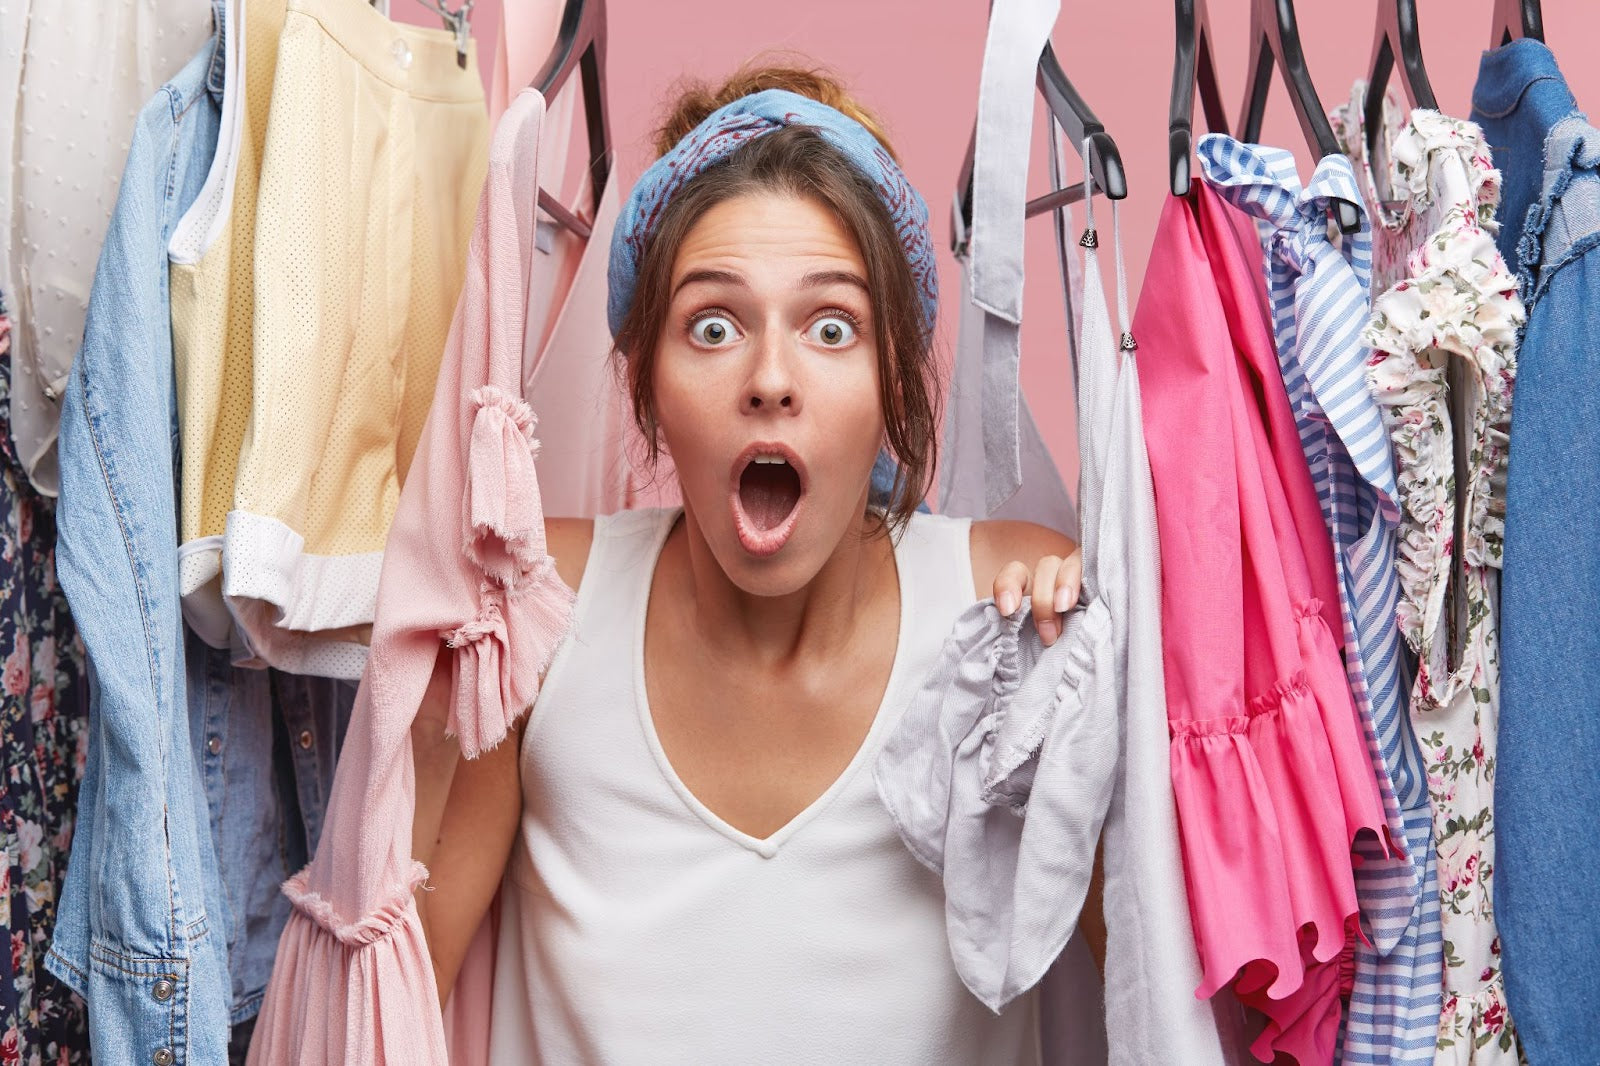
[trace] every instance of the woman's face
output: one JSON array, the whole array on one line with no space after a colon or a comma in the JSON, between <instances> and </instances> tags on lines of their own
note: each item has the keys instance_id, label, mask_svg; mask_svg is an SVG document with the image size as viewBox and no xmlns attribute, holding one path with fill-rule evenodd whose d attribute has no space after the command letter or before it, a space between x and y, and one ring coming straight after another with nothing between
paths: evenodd
<instances>
[{"instance_id":1,"label":"woman's face","mask_svg":"<svg viewBox=\"0 0 1600 1066\"><path fill-rule=\"evenodd\" d=\"M686 506L724 571L739 588L756 595L779 595L799 589L813 578L862 516L871 468L884 435L879 368L864 261L851 234L830 210L815 200L778 193L756 193L721 202L702 215L678 248L671 281L673 291L653 373L657 419L678 473Z\"/></svg>"}]
</instances>

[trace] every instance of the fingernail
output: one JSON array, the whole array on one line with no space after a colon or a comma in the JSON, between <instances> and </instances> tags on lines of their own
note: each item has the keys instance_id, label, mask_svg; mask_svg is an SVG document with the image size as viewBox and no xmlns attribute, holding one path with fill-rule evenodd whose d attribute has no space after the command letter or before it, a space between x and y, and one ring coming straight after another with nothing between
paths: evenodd
<instances>
[{"instance_id":1,"label":"fingernail","mask_svg":"<svg viewBox=\"0 0 1600 1066\"><path fill-rule=\"evenodd\" d=\"M1069 586L1063 586L1056 590L1054 602L1054 610L1058 613L1064 613L1072 606L1074 599L1074 590Z\"/></svg>"},{"instance_id":2,"label":"fingernail","mask_svg":"<svg viewBox=\"0 0 1600 1066\"><path fill-rule=\"evenodd\" d=\"M1011 592L1007 592L1002 594L998 602L999 611L1003 615L1009 615L1015 611L1017 606L1017 602L1015 594Z\"/></svg>"},{"instance_id":3,"label":"fingernail","mask_svg":"<svg viewBox=\"0 0 1600 1066\"><path fill-rule=\"evenodd\" d=\"M1050 618L1038 624L1038 631L1042 641L1047 646L1052 645L1059 635L1060 631L1059 625L1054 618Z\"/></svg>"}]
</instances>

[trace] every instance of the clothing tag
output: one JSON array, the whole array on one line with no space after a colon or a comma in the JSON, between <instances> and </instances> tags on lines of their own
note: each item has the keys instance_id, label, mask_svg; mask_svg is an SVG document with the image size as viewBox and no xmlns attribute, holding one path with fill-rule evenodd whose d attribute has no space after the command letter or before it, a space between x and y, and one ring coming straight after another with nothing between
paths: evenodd
<instances>
[{"instance_id":1,"label":"clothing tag","mask_svg":"<svg viewBox=\"0 0 1600 1066\"><path fill-rule=\"evenodd\" d=\"M541 219L537 222L535 234L535 247L539 252L548 254L552 252L555 238L558 228L558 223L548 219Z\"/></svg>"}]
</instances>

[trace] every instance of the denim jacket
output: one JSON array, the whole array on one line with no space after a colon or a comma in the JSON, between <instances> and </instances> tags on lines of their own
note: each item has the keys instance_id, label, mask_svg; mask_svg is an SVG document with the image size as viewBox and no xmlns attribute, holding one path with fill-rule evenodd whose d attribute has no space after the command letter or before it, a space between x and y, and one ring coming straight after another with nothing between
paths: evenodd
<instances>
[{"instance_id":1,"label":"denim jacket","mask_svg":"<svg viewBox=\"0 0 1600 1066\"><path fill-rule=\"evenodd\" d=\"M1600 356L1600 134L1580 113L1550 50L1538 40L1522 40L1485 54L1474 93L1472 118L1482 126L1503 176L1501 248L1518 277L1528 316L1518 350L1507 484L1501 607L1501 701L1495 791L1496 877L1495 915L1500 934L1507 999L1529 1061L1545 1066L1590 1065L1600 1044L1600 1013L1593 1001L1600 974L1600 840L1592 830L1600 801L1600 715L1596 715L1595 678L1600 668L1600 630L1594 623L1600 585Z\"/></svg>"},{"instance_id":2,"label":"denim jacket","mask_svg":"<svg viewBox=\"0 0 1600 1066\"><path fill-rule=\"evenodd\" d=\"M58 572L85 645L90 667L89 750L72 853L48 966L90 1003L91 1044L97 1062L167 1064L225 1062L229 1022L226 941L213 916L223 913L208 817L191 754L177 570L174 483L175 404L165 250L172 228L204 182L217 143L224 62L220 33L140 113L93 287L85 334L64 398L59 444L62 492L59 508Z\"/></svg>"},{"instance_id":3,"label":"denim jacket","mask_svg":"<svg viewBox=\"0 0 1600 1066\"><path fill-rule=\"evenodd\" d=\"M82 633L91 668L90 742L76 835L48 966L89 1001L92 1045L97 1061L168 1064L227 1062L230 1028L258 1011L288 908L277 888L312 853L354 689L347 683L233 668L227 657L184 637L178 599L175 503L177 420L169 310L167 248L172 231L204 185L218 143L225 73L222 3L215 0L218 35L145 107L139 117L92 293L85 338L65 394L61 432L60 578Z\"/></svg>"}]
</instances>

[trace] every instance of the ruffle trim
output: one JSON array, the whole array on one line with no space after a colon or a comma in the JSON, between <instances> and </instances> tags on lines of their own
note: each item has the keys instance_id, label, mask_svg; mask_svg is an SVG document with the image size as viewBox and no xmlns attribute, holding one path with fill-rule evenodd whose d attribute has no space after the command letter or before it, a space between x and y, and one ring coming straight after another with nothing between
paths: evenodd
<instances>
[{"instance_id":1,"label":"ruffle trim","mask_svg":"<svg viewBox=\"0 0 1600 1066\"><path fill-rule=\"evenodd\" d=\"M1098 598L1069 617L1058 640L1067 644L1069 655L1047 709L1024 721L1019 735L1006 727L1013 721L1012 707L1025 670L1021 659L1019 638L1026 607L1003 619L1003 627L993 643L995 711L990 733L995 739L981 782L980 796L985 803L1008 809L1020 816L1025 815L1038 762L1046 737L1069 702L1082 706L1081 688L1110 632L1109 609ZM1086 626L1090 632L1087 639L1073 631Z\"/></svg>"},{"instance_id":2,"label":"ruffle trim","mask_svg":"<svg viewBox=\"0 0 1600 1066\"><path fill-rule=\"evenodd\" d=\"M352 922L339 916L330 901L309 888L309 866L291 876L282 886L282 890L296 909L310 918L341 943L351 946L370 944L391 934L412 904L416 888L427 880L428 872L423 864L414 860L404 880L393 887L385 899L371 914Z\"/></svg>"},{"instance_id":3,"label":"ruffle trim","mask_svg":"<svg viewBox=\"0 0 1600 1066\"><path fill-rule=\"evenodd\" d=\"M481 584L478 614L470 621L442 636L446 645L455 651L452 661L452 695L446 728L447 735L457 738L463 756L470 759L498 745L537 696L540 679L570 627L575 596L555 571L554 560L546 555L516 588L504 588L487 579Z\"/></svg>"},{"instance_id":4,"label":"ruffle trim","mask_svg":"<svg viewBox=\"0 0 1600 1066\"><path fill-rule=\"evenodd\" d=\"M1434 203L1434 178L1449 166L1449 161L1440 156L1457 156L1466 174L1470 200L1463 207L1472 212L1475 222L1491 235L1499 232L1495 214L1501 192L1501 176L1493 161L1491 149L1477 124L1429 110L1415 109L1392 141L1390 149L1391 188L1405 191L1416 209L1426 208Z\"/></svg>"},{"instance_id":5,"label":"ruffle trim","mask_svg":"<svg viewBox=\"0 0 1600 1066\"><path fill-rule=\"evenodd\" d=\"M533 434L537 421L527 402L491 384L472 391L473 414L463 504L466 535L463 554L483 573L476 616L441 637L453 651L453 691L446 732L457 739L463 755L470 759L498 745L537 696L539 679L569 628L575 596L558 575L547 551L542 506L535 465L539 445Z\"/></svg>"},{"instance_id":6,"label":"ruffle trim","mask_svg":"<svg viewBox=\"0 0 1600 1066\"><path fill-rule=\"evenodd\" d=\"M1354 84L1349 100L1329 115L1335 138L1357 167L1366 197L1381 212L1386 230L1403 230L1435 203L1442 191L1435 187L1436 180L1455 171L1448 156L1459 158L1466 188L1450 192L1464 193L1478 224L1492 235L1498 233L1496 211L1501 193L1501 175L1494 165L1492 152L1478 124L1423 109L1404 110L1389 93L1385 95L1377 141L1387 146L1386 197L1377 187L1375 166L1367 142L1365 112L1368 84L1362 79Z\"/></svg>"},{"instance_id":7,"label":"ruffle trim","mask_svg":"<svg viewBox=\"0 0 1600 1066\"><path fill-rule=\"evenodd\" d=\"M1504 993L1503 974L1498 973L1471 996L1444 995L1439 1029L1440 1037L1435 1066L1484 1066L1493 1062L1513 1066L1520 1061L1515 1028Z\"/></svg>"},{"instance_id":8,"label":"ruffle trim","mask_svg":"<svg viewBox=\"0 0 1600 1066\"><path fill-rule=\"evenodd\" d=\"M1556 213L1576 176L1581 173L1593 173L1600 165L1600 154L1590 149L1586 136L1576 136L1566 146L1559 172L1542 197L1528 207L1521 236L1516 245L1518 287L1523 300L1528 304L1536 303L1542 290L1539 277L1549 277L1559 262L1547 260L1545 235L1550 222Z\"/></svg>"},{"instance_id":9,"label":"ruffle trim","mask_svg":"<svg viewBox=\"0 0 1600 1066\"><path fill-rule=\"evenodd\" d=\"M1369 388L1383 414L1398 460L1398 480L1404 512L1397 563L1403 593L1398 616L1407 641L1421 650L1440 620L1454 552L1454 456L1446 366L1433 360L1432 352L1450 353L1466 359L1478 381L1478 401L1474 412L1465 561L1473 567L1498 566L1503 552L1504 506L1496 486L1502 483L1508 448L1516 339L1525 317L1515 282L1488 233L1454 210L1446 227L1412 255L1413 276L1380 296L1362 339L1374 349L1367 372Z\"/></svg>"},{"instance_id":10,"label":"ruffle trim","mask_svg":"<svg viewBox=\"0 0 1600 1066\"><path fill-rule=\"evenodd\" d=\"M354 922L338 915L327 900L308 889L304 870L283 885L294 906L280 941L273 973L247 1058L250 1066L277 1066L305 1062L350 1066L380 1061L389 1066L432 1066L446 1061L445 1035L432 966L413 893L427 873L420 863L413 863L409 873L375 912Z\"/></svg>"},{"instance_id":11,"label":"ruffle trim","mask_svg":"<svg viewBox=\"0 0 1600 1066\"><path fill-rule=\"evenodd\" d=\"M1285 1061L1307 1064L1332 1061L1337 1042L1341 1015L1341 994L1347 973L1353 978L1353 942L1347 938L1345 950L1332 963L1307 960L1305 981L1297 991L1284 999L1270 999L1259 989L1239 993L1240 1002L1261 1012L1267 1019L1266 1024L1249 1049L1257 1060L1266 1063Z\"/></svg>"},{"instance_id":12,"label":"ruffle trim","mask_svg":"<svg viewBox=\"0 0 1600 1066\"><path fill-rule=\"evenodd\" d=\"M1345 795L1325 715L1349 712L1321 707L1318 690L1304 671L1296 671L1245 702L1240 715L1171 722L1172 770L1192 913L1204 978L1195 995L1205 999L1236 979L1276 1002L1296 997L1311 966L1333 962L1346 947L1347 928L1358 913L1350 846L1362 829L1386 839L1381 807L1374 802L1369 824L1342 824L1330 833L1328 800ZM1311 599L1296 606L1296 616L1305 622L1320 621L1320 604ZM1359 803L1340 800L1345 823Z\"/></svg>"},{"instance_id":13,"label":"ruffle trim","mask_svg":"<svg viewBox=\"0 0 1600 1066\"><path fill-rule=\"evenodd\" d=\"M526 401L490 384L472 391L470 399L475 409L470 433L467 480L464 501L467 536L464 553L493 580L511 589L528 580L545 554L543 516L535 466L539 445L533 434L537 420Z\"/></svg>"}]
</instances>

